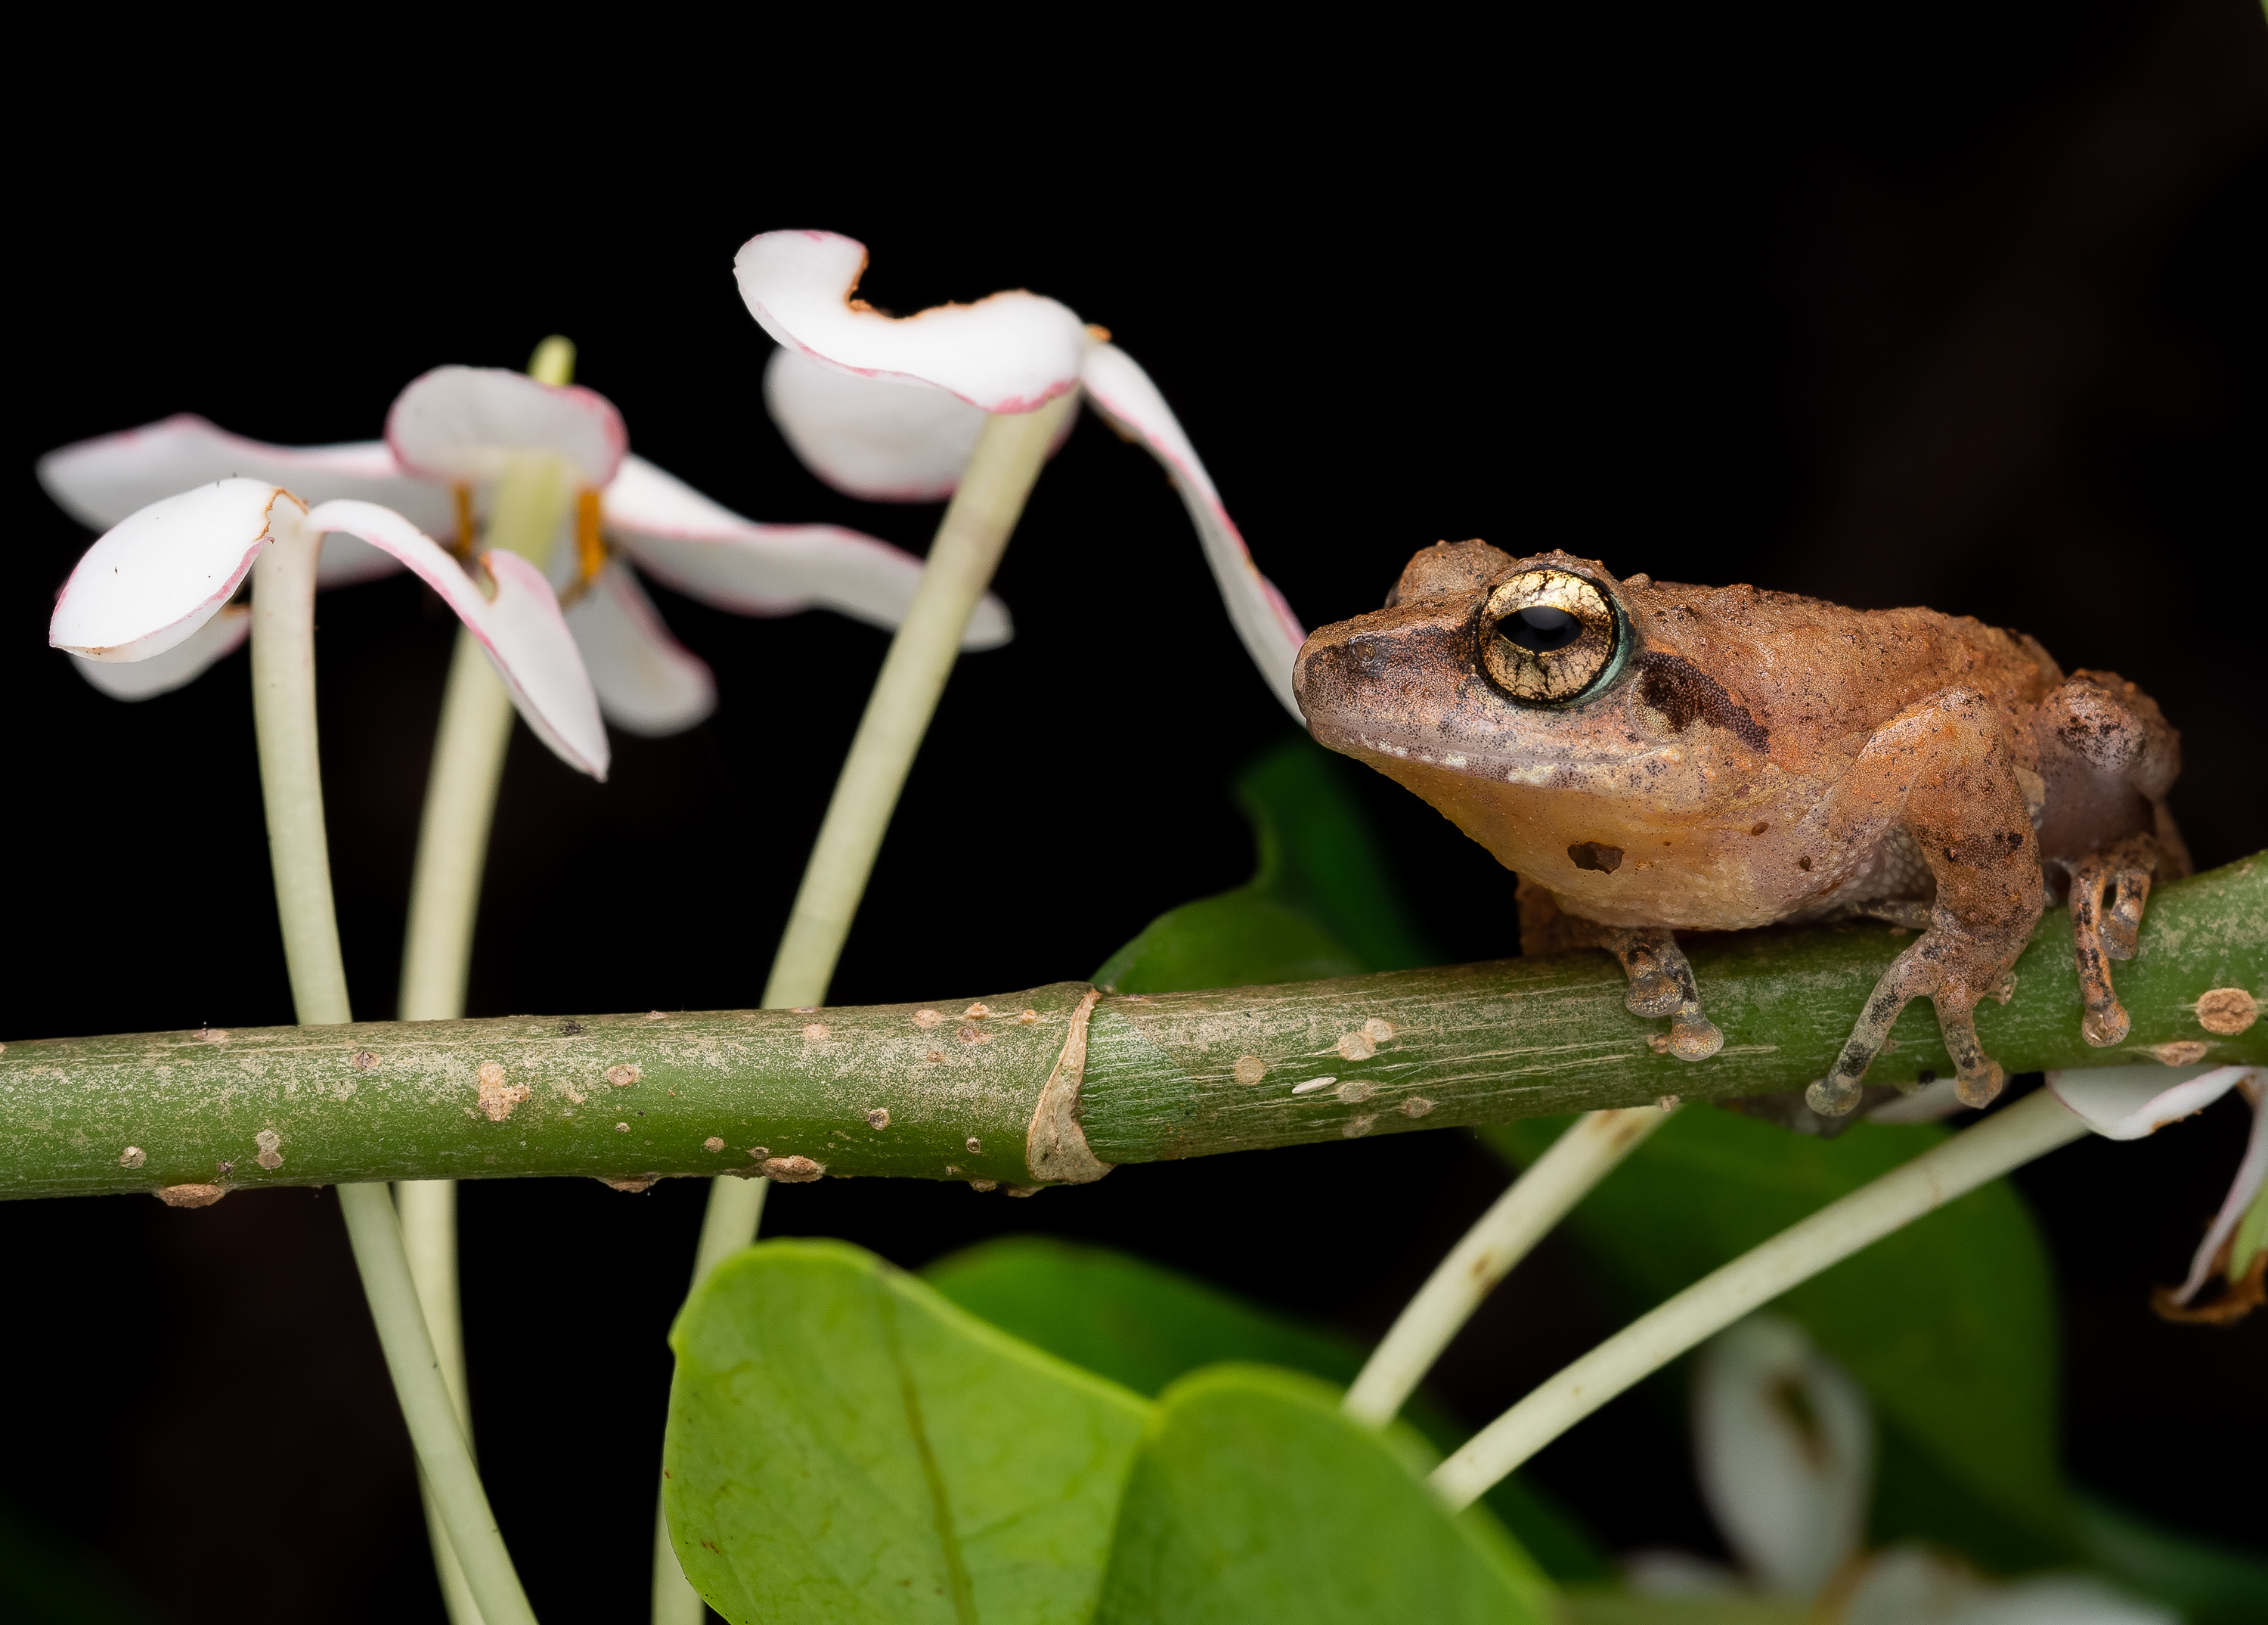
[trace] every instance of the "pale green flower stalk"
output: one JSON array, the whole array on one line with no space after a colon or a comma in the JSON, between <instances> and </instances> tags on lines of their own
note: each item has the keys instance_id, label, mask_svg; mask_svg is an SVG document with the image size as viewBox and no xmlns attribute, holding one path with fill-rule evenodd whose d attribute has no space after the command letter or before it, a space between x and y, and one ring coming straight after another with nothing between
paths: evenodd
<instances>
[{"instance_id":1,"label":"pale green flower stalk","mask_svg":"<svg viewBox=\"0 0 2268 1625\"><path fill-rule=\"evenodd\" d=\"M1669 1299L1567 1367L1494 1421L1435 1469L1429 1482L1447 1506L1461 1510L1602 1405L1764 1304L1896 1230L2021 1164L2087 1134L2091 1125L2047 1089L2008 1106L1817 1212Z\"/></svg>"},{"instance_id":2,"label":"pale green flower stalk","mask_svg":"<svg viewBox=\"0 0 2268 1625\"><path fill-rule=\"evenodd\" d=\"M990 415L933 542L913 604L891 644L828 806L764 990L764 1008L799 1008L822 1003L895 805L975 613L1057 437L1079 401L1074 391L1028 413ZM770 1180L722 1176L713 1180L688 1294L718 1262L754 1242ZM657 1502L652 1615L655 1625L699 1625L705 1607L682 1575Z\"/></svg>"},{"instance_id":3,"label":"pale green flower stalk","mask_svg":"<svg viewBox=\"0 0 2268 1625\"><path fill-rule=\"evenodd\" d=\"M399 1001L399 1018L409 1022L462 1017L479 894L501 777L515 714L512 699L470 632L460 629L446 688L416 854ZM457 1422L468 1444L472 1437L458 1273L457 1191L454 1180L400 1181L394 1193L409 1265ZM514 463L497 484L486 545L508 549L545 570L575 491L560 458L536 452ZM432 1485L421 1478L420 1487L438 1578L452 1625L485 1625L445 1528ZM527 371L539 383L563 388L572 381L576 349L564 336L552 336L538 345Z\"/></svg>"},{"instance_id":4,"label":"pale green flower stalk","mask_svg":"<svg viewBox=\"0 0 2268 1625\"><path fill-rule=\"evenodd\" d=\"M320 772L314 689L313 603L320 534L281 538L262 550L254 568L252 648L255 727L276 890L297 1017L303 1025L340 1024L352 1020L331 891ZM493 1518L415 1289L400 1222L383 1184L336 1186L356 1260L418 1461L421 1482L443 1536L436 1547L460 1554L460 1583L485 1625L533 1625L534 1618Z\"/></svg>"}]
</instances>

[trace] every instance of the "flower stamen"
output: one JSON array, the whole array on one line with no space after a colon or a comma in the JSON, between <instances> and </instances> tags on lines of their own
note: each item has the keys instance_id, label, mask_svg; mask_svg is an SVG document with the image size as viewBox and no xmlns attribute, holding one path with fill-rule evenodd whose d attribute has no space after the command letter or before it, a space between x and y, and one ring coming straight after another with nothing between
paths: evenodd
<instances>
[{"instance_id":1,"label":"flower stamen","mask_svg":"<svg viewBox=\"0 0 2268 1625\"><path fill-rule=\"evenodd\" d=\"M456 527L453 550L460 563L468 562L472 557L475 536L471 487L466 483L458 483L452 485Z\"/></svg>"},{"instance_id":2,"label":"flower stamen","mask_svg":"<svg viewBox=\"0 0 2268 1625\"><path fill-rule=\"evenodd\" d=\"M563 609L577 602L590 588L607 565L609 552L601 530L602 511L600 491L589 487L578 491L576 519L577 577L558 596Z\"/></svg>"}]
</instances>

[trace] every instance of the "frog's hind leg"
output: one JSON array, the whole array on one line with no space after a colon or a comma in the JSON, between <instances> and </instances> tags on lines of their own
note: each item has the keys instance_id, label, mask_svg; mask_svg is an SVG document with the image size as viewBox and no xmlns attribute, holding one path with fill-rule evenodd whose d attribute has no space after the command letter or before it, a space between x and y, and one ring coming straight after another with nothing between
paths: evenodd
<instances>
[{"instance_id":1,"label":"frog's hind leg","mask_svg":"<svg viewBox=\"0 0 2268 1625\"><path fill-rule=\"evenodd\" d=\"M1861 1103L1865 1072L1884 1046L1901 1009L1917 996L1933 1000L1963 1104L1980 1107L1998 1095L2005 1076L1978 1043L1972 1011L1982 997L2007 998L2010 971L2044 907L2040 844L1993 707L1981 693L1955 687L1911 707L1879 729L1832 794L1824 835L1830 846L1850 849L1880 838L1893 820L1911 833L1934 877L1935 891L1925 934L1897 956L1872 992L1829 1075L1806 1090L1806 1104L1822 1117L1846 1115Z\"/></svg>"},{"instance_id":2,"label":"frog's hind leg","mask_svg":"<svg viewBox=\"0 0 2268 1625\"><path fill-rule=\"evenodd\" d=\"M1849 1113L1861 1100L1865 1072L1881 1053L1901 1011L1914 997L1931 996L1937 1012L1941 1035L1955 1067L1956 1095L1965 1106L1982 1107L1997 1097L2006 1080L2003 1069L1984 1053L1975 1029L1973 1011L1981 996L2001 996L2006 979L1988 989L1978 990L1938 961L1945 957L1942 940L1933 934L1908 947L1877 982L1829 1075L1807 1089L1805 1104L1824 1118Z\"/></svg>"},{"instance_id":3,"label":"frog's hind leg","mask_svg":"<svg viewBox=\"0 0 2268 1625\"><path fill-rule=\"evenodd\" d=\"M1616 955L1631 980L1625 1007L1641 1016L1671 1018L1669 1053L1687 1061L1699 1061L1713 1056L1724 1045L1722 1031L1704 1015L1692 969L1668 927L1599 927L1598 943Z\"/></svg>"},{"instance_id":4,"label":"frog's hind leg","mask_svg":"<svg viewBox=\"0 0 2268 1625\"><path fill-rule=\"evenodd\" d=\"M2117 996L2108 961L2133 959L2136 954L2138 932L2146 899L2161 861L2158 845L2150 834L2131 836L2102 852L2088 855L2070 865L2070 898L2075 959L2085 1011L2081 1024L2082 1036L2091 1046L2108 1047L2122 1043L2130 1030L2130 1017Z\"/></svg>"}]
</instances>

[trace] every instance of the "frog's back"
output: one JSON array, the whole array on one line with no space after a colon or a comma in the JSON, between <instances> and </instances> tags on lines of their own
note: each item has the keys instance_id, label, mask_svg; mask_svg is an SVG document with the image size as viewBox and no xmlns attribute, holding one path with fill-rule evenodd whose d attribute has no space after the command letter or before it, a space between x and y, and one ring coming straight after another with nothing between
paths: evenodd
<instances>
[{"instance_id":1,"label":"frog's back","mask_svg":"<svg viewBox=\"0 0 2268 1625\"><path fill-rule=\"evenodd\" d=\"M1720 686L1752 715L1768 737L1770 758L1785 772L1816 772L1837 757L1855 754L1875 728L1921 700L1948 689L1970 689L1993 700L2011 742L2029 740L2031 713L2065 679L2055 661L2035 639L1920 607L1861 611L1802 595L1742 586L1708 587L1633 578L1622 585L1637 639L1657 661L1682 661Z\"/></svg>"}]
</instances>

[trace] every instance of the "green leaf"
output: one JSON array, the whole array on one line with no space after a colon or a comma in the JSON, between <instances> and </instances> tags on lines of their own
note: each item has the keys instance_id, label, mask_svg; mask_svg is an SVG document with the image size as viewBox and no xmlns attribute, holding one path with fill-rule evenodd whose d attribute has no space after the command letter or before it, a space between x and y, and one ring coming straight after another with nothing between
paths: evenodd
<instances>
[{"instance_id":1,"label":"green leaf","mask_svg":"<svg viewBox=\"0 0 2268 1625\"><path fill-rule=\"evenodd\" d=\"M1268 1363L1302 1370L1343 1385L1359 1370L1362 1355L1351 1341L1267 1311L1179 1272L1109 1249L1073 1245L1042 1237L1008 1237L983 1243L936 1261L922 1272L925 1280L952 1303L1020 1339L1152 1398L1198 1367L1226 1361Z\"/></svg>"},{"instance_id":2,"label":"green leaf","mask_svg":"<svg viewBox=\"0 0 2268 1625\"><path fill-rule=\"evenodd\" d=\"M2075 1554L2056 1451L2056 1322L2048 1262L2033 1220L2006 1180L1996 1181L1881 1241L1788 1294L1777 1304L1866 1386L1885 1426L1885 1494L1877 1499L1876 1536L1927 1535L1954 1545L1994 1567L2026 1567ZM1804 1137L1727 1111L1687 1110L1653 1136L1574 1210L1572 1230L1638 1307L1650 1307L1829 1202L1944 1139L1941 1126L1860 1125L1833 1141ZM1529 1163L1554 1139L1562 1123L1538 1119L1484 1130L1486 1140L1516 1163ZM1980 1549L1967 1520L1934 1509L1933 1484L1952 1486L2002 1525L1999 1551ZM1910 1444L1904 1477L1889 1470Z\"/></svg>"},{"instance_id":3,"label":"green leaf","mask_svg":"<svg viewBox=\"0 0 2268 1625\"><path fill-rule=\"evenodd\" d=\"M1254 825L1259 871L1245 887L1169 910L1111 957L1091 979L1115 993L1158 993L1208 987L1263 985L1433 964L1440 960L1404 908L1382 853L1349 782L1350 768L1344 760L1301 736L1276 746L1241 776L1234 789L1238 804Z\"/></svg>"},{"instance_id":4,"label":"green leaf","mask_svg":"<svg viewBox=\"0 0 2268 1625\"><path fill-rule=\"evenodd\" d=\"M1151 1406L1130 1392L1005 1336L864 1251L834 1241L770 1241L722 1264L689 1301L671 1333L677 1361L666 1442L664 1498L675 1550L696 1589L733 1625L759 1621L1084 1621L1093 1617L1122 1488Z\"/></svg>"},{"instance_id":5,"label":"green leaf","mask_svg":"<svg viewBox=\"0 0 2268 1625\"><path fill-rule=\"evenodd\" d=\"M984 1243L933 1262L923 1274L947 1299L1006 1332L1152 1398L1191 1370L1222 1362L1261 1363L1303 1371L1344 1387L1359 1371L1364 1352L1352 1340L1260 1306L1187 1274L1116 1251L1035 1237L1008 1237ZM1616 1573L1610 1560L1564 1510L1516 1474L1490 1490L1485 1503L1548 1575L1561 1581L1605 1581ZM1404 1412L1409 1422L1440 1450L1453 1449L1469 1433L1420 1395Z\"/></svg>"},{"instance_id":6,"label":"green leaf","mask_svg":"<svg viewBox=\"0 0 2268 1625\"><path fill-rule=\"evenodd\" d=\"M2257 1552L2238 1551L2165 1529L2082 1491L2075 1496L2081 1544L2089 1563L2116 1581L2179 1607L2189 1625L2255 1625L2268 1614L2268 1564ZM2225 1493L2245 1496L2243 1464L2231 1462L2232 1479ZM2259 1495L2257 1462L2251 1469L2252 1496Z\"/></svg>"},{"instance_id":7,"label":"green leaf","mask_svg":"<svg viewBox=\"0 0 2268 1625\"><path fill-rule=\"evenodd\" d=\"M1571 1625L1813 1625L1820 1617L1808 1604L1742 1593L1690 1595L1653 1595L1620 1592L1594 1591L1570 1592L1565 1599L1565 1616Z\"/></svg>"},{"instance_id":8,"label":"green leaf","mask_svg":"<svg viewBox=\"0 0 2268 1625\"><path fill-rule=\"evenodd\" d=\"M1256 1621L1361 1625L1388 1620L1502 1624L1549 1619L1547 1594L1487 1520L1447 1514L1392 1444L1342 1415L1336 1390L1309 1377L1263 1367L1224 1364L1189 1376L1167 1391L1145 1434L1124 1495L1097 1625L1245 1625Z\"/></svg>"}]
</instances>

